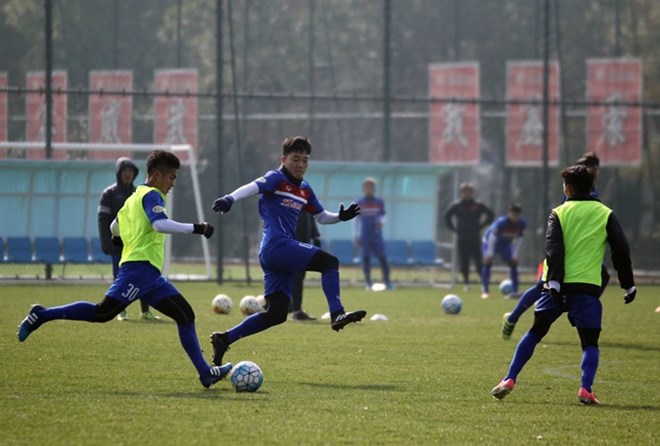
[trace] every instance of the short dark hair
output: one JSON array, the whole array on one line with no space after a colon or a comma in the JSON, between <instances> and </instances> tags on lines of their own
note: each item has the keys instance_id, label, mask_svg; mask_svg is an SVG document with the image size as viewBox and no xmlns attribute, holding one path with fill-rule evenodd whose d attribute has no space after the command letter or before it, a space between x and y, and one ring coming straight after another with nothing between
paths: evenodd
<instances>
[{"instance_id":1,"label":"short dark hair","mask_svg":"<svg viewBox=\"0 0 660 446\"><path fill-rule=\"evenodd\" d=\"M285 139L282 144L282 155L286 156L291 153L303 153L308 155L311 154L312 148L311 144L307 138L303 136L297 136L291 137Z\"/></svg>"},{"instance_id":2,"label":"short dark hair","mask_svg":"<svg viewBox=\"0 0 660 446\"><path fill-rule=\"evenodd\" d=\"M467 190L473 191L474 193L474 187L471 183L467 182L463 182L460 186L460 191Z\"/></svg>"},{"instance_id":3,"label":"short dark hair","mask_svg":"<svg viewBox=\"0 0 660 446\"><path fill-rule=\"evenodd\" d=\"M589 194L593 188L594 178L593 170L584 165L575 165L567 167L561 172L561 176L563 179L565 184L570 186L576 194Z\"/></svg>"},{"instance_id":4,"label":"short dark hair","mask_svg":"<svg viewBox=\"0 0 660 446\"><path fill-rule=\"evenodd\" d=\"M147 172L150 176L155 170L162 169L180 169L181 164L179 158L175 155L173 153L162 150L155 150L148 155L147 162Z\"/></svg>"},{"instance_id":5,"label":"short dark hair","mask_svg":"<svg viewBox=\"0 0 660 446\"><path fill-rule=\"evenodd\" d=\"M511 212L516 213L520 213L522 212L522 208L519 204L513 203L509 205L508 211Z\"/></svg>"},{"instance_id":6,"label":"short dark hair","mask_svg":"<svg viewBox=\"0 0 660 446\"><path fill-rule=\"evenodd\" d=\"M584 154L577 160L575 164L585 166L589 168L594 168L598 169L600 164L599 158L593 150Z\"/></svg>"}]
</instances>

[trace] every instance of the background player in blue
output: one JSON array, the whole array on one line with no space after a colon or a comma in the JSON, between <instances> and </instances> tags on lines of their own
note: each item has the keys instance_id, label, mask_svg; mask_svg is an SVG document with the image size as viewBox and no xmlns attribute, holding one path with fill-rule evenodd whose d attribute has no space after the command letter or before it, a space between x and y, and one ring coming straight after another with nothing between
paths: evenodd
<instances>
[{"instance_id":1,"label":"background player in blue","mask_svg":"<svg viewBox=\"0 0 660 446\"><path fill-rule=\"evenodd\" d=\"M536 302L540 299L543 286L542 277L539 277L537 283L522 293L513 310L509 313L505 313L503 317L502 328L502 339L507 340L510 338L515 326L522 314ZM599 159L595 152L587 152L576 161L576 165L582 165L590 169L594 177L594 186L591 192L592 197L598 199L599 193L596 187L596 182L599 172ZM602 293L609 282L609 275L605 266L603 264L602 271ZM562 202L567 199L564 195Z\"/></svg>"},{"instance_id":2,"label":"background player in blue","mask_svg":"<svg viewBox=\"0 0 660 446\"><path fill-rule=\"evenodd\" d=\"M200 381L207 388L226 376L232 365L228 364L221 367L210 366L203 357L194 325L195 315L189 303L171 283L161 275L165 238L165 234L188 233L200 234L209 239L213 233L213 226L207 223L180 223L168 218L165 206L165 196L175 184L181 161L173 154L160 149L149 154L147 161L147 179L145 184L139 185L134 193L129 197L111 226L113 242L124 245L118 275L99 304L83 301L56 307L46 308L40 305L33 305L28 314L19 326L18 339L22 342L43 324L50 321L61 319L102 323L110 321L135 300L142 298L159 311L176 321L181 344L198 372Z\"/></svg>"},{"instance_id":3,"label":"background player in blue","mask_svg":"<svg viewBox=\"0 0 660 446\"><path fill-rule=\"evenodd\" d=\"M295 240L296 225L301 212L311 213L319 224L332 224L353 219L361 211L355 202L345 209L342 203L338 213L329 212L323 208L310 186L303 178L308 167L312 146L306 137L296 136L284 140L282 146L281 165L279 169L269 171L262 177L237 189L231 193L215 200L212 210L222 213L228 212L235 201L259 194L259 213L263 223L263 233L259 255L260 264L264 273L264 293L266 301L266 309L248 317L236 326L225 332L215 332L210 336L214 351L214 363L219 364L231 344L242 338L262 331L286 321L291 294L294 272L302 270L320 272L322 286L331 314L331 329L338 331L348 324L362 320L367 312L363 310L345 313L340 297L339 274L339 263L337 258L315 246Z\"/></svg>"},{"instance_id":4,"label":"background player in blue","mask_svg":"<svg viewBox=\"0 0 660 446\"><path fill-rule=\"evenodd\" d=\"M483 258L483 264L481 277L482 281L482 293L481 297L485 299L490 297L489 290L489 285L492 265L495 254L499 255L509 266L510 270L510 277L513 287L513 294L517 293L518 289L518 273L517 269L518 261L518 254L522 243L526 222L521 217L522 208L516 204L511 204L506 215L500 217L488 227L484 234L482 246Z\"/></svg>"},{"instance_id":5,"label":"background player in blue","mask_svg":"<svg viewBox=\"0 0 660 446\"><path fill-rule=\"evenodd\" d=\"M133 183L137 176L139 171L134 162L130 158L124 157L120 157L116 162L115 168L116 182L103 190L98 207L98 226L99 234L102 250L105 254L111 256L112 260L113 274L113 280L117 276L122 249L122 246L115 246L112 242L112 235L110 229L110 225L127 199L136 189ZM147 320L155 320L160 318L152 314L146 301L140 300L141 310L141 318ZM118 320L127 320L128 316L125 309L117 317Z\"/></svg>"},{"instance_id":6,"label":"background player in blue","mask_svg":"<svg viewBox=\"0 0 660 446\"><path fill-rule=\"evenodd\" d=\"M602 305L600 299L602 288L601 268L607 245L611 247L612 264L617 271L620 285L626 292L624 299L626 305L635 299L636 291L628 244L622 229L614 213L591 195L594 178L593 173L584 166L569 166L560 173L564 181L564 193L568 198L566 202L552 210L548 219L545 245L546 263L543 293L535 311L532 327L521 339L517 346L506 375L491 392L493 398L502 399L514 389L518 375L532 356L537 345L547 333L552 325L564 312L568 313L569 322L576 327L582 347L581 372L581 383L578 395L579 402L587 405L600 404L592 388L599 362L598 342L602 323Z\"/></svg>"},{"instance_id":7,"label":"background player in blue","mask_svg":"<svg viewBox=\"0 0 660 446\"><path fill-rule=\"evenodd\" d=\"M355 219L354 230L354 241L356 245L362 249L362 265L367 289L371 291L373 284L371 278L371 254L378 258L381 268L383 280L387 289L392 289L392 285L390 279L390 270L386 255L385 245L382 233L382 228L386 220L385 205L383 200L375 195L376 189L376 182L373 178L368 178L363 181L363 196L356 201L360 207L360 215Z\"/></svg>"}]
</instances>

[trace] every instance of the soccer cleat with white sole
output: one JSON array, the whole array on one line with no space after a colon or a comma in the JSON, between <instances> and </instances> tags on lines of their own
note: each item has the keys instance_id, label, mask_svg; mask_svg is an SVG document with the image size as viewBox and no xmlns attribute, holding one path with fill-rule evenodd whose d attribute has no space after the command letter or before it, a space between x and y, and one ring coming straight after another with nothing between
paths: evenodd
<instances>
[{"instance_id":1,"label":"soccer cleat with white sole","mask_svg":"<svg viewBox=\"0 0 660 446\"><path fill-rule=\"evenodd\" d=\"M515 381L511 378L506 380L502 380L497 386L492 389L491 394L495 399L501 400L510 393L514 389L515 385Z\"/></svg>"},{"instance_id":2,"label":"soccer cleat with white sole","mask_svg":"<svg viewBox=\"0 0 660 446\"><path fill-rule=\"evenodd\" d=\"M600 403L595 394L595 393L587 391L584 387L579 388L578 398L580 403L584 405L599 405Z\"/></svg>"},{"instance_id":3,"label":"soccer cleat with white sole","mask_svg":"<svg viewBox=\"0 0 660 446\"><path fill-rule=\"evenodd\" d=\"M360 322L366 315L366 311L362 310L358 310L353 312L339 314L337 317L332 318L331 327L333 330L338 331L342 329L350 323Z\"/></svg>"}]
</instances>

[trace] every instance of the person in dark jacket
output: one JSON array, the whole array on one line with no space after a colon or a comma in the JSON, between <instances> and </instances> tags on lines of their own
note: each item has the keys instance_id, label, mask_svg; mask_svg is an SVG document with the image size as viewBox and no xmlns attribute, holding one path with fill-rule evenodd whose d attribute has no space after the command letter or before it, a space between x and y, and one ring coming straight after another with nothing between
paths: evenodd
<instances>
[{"instance_id":1,"label":"person in dark jacket","mask_svg":"<svg viewBox=\"0 0 660 446\"><path fill-rule=\"evenodd\" d=\"M292 292L292 299L290 307L291 319L295 321L313 321L317 319L309 315L302 310L303 290L303 285L305 277L305 271L296 271L294 274ZM302 243L313 244L314 246L321 247L320 233L312 215L304 212L300 216L296 230L296 239Z\"/></svg>"},{"instance_id":2,"label":"person in dark jacket","mask_svg":"<svg viewBox=\"0 0 660 446\"><path fill-rule=\"evenodd\" d=\"M636 291L629 247L623 231L613 211L593 196L594 171L585 166L577 165L565 168L561 174L564 181L564 192L567 198L566 202L552 210L547 223L545 250L546 261L542 278L544 289L535 309L533 325L518 344L507 373L500 383L491 391L493 398L502 399L513 390L520 372L532 356L536 347L548 332L551 326L564 312L568 313L568 320L577 330L582 346L581 383L578 393L579 402L586 405L600 404L592 388L599 362L598 342L602 324L602 304L600 300L603 282L602 265L607 245L610 247L613 266L617 272L620 286L625 291L624 303L629 304L636 298Z\"/></svg>"},{"instance_id":3,"label":"person in dark jacket","mask_svg":"<svg viewBox=\"0 0 660 446\"><path fill-rule=\"evenodd\" d=\"M482 203L474 199L474 187L468 183L462 183L460 187L460 197L449 206L445 212L444 217L447 227L457 235L458 253L460 267L465 287L469 286L469 264L472 259L477 272L480 276L482 265L481 237L480 233L482 229L490 225L494 219L493 211Z\"/></svg>"},{"instance_id":4,"label":"person in dark jacket","mask_svg":"<svg viewBox=\"0 0 660 446\"><path fill-rule=\"evenodd\" d=\"M110 226L127 199L135 190L134 182L140 170L130 158L122 157L117 160L115 168L116 183L109 186L103 191L99 202L98 211L98 223L99 235L103 252L112 257L113 273L113 278L116 278L119 268L119 263L122 252L122 247L113 245ZM145 320L154 320L160 319L151 312L147 303L141 300L141 318ZM118 320L127 320L128 316L125 309L117 316Z\"/></svg>"}]
</instances>

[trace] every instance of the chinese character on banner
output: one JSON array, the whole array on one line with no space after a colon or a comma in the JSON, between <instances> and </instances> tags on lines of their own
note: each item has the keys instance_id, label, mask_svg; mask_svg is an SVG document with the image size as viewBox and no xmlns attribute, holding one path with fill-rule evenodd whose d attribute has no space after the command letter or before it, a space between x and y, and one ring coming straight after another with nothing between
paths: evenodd
<instances>
[{"instance_id":1,"label":"chinese character on banner","mask_svg":"<svg viewBox=\"0 0 660 446\"><path fill-rule=\"evenodd\" d=\"M197 96L173 96L157 95L154 100L155 119L154 126L154 143L159 144L190 144L197 155ZM191 69L156 70L155 87L156 92L185 93L197 94L198 89L198 75L197 70ZM186 153L176 153L182 161L187 161L188 157Z\"/></svg>"},{"instance_id":2,"label":"chinese character on banner","mask_svg":"<svg viewBox=\"0 0 660 446\"><path fill-rule=\"evenodd\" d=\"M28 90L42 90L38 92L30 92L26 94L26 141L31 142L42 142L46 140L46 108L45 85L45 72L41 71L28 72L26 85ZM67 90L67 71L52 71L52 117L51 138L52 142L62 143L67 141L67 94L59 91ZM27 150L27 157L33 159L44 159L46 155L45 150ZM66 159L67 155L65 150L53 150L53 159Z\"/></svg>"},{"instance_id":3,"label":"chinese character on banner","mask_svg":"<svg viewBox=\"0 0 660 446\"><path fill-rule=\"evenodd\" d=\"M429 139L429 159L431 163L459 165L475 164L479 162L480 156L480 136L479 105L475 103L455 102L432 102L430 106ZM447 99L472 99L479 98L479 64L475 62L435 64L429 66L429 95L434 98Z\"/></svg>"},{"instance_id":4,"label":"chinese character on banner","mask_svg":"<svg viewBox=\"0 0 660 446\"><path fill-rule=\"evenodd\" d=\"M589 106L587 116L587 150L596 152L601 161L601 165L615 165L624 166L639 165L641 161L642 121L642 107L621 105L620 102L640 102L642 98L642 68L640 59L620 58L622 59L599 59L587 60L587 100L605 103L598 106Z\"/></svg>"},{"instance_id":5,"label":"chinese character on banner","mask_svg":"<svg viewBox=\"0 0 660 446\"><path fill-rule=\"evenodd\" d=\"M133 76L131 71L110 70L108 71L92 71L89 78L90 90L99 93L89 95L89 142L93 143L116 144L127 144L131 142L132 136L132 96L128 94L124 95L118 94L107 94L110 92L133 91ZM90 150L89 155L90 159L97 159L114 160L123 156L130 156L129 151L98 151Z\"/></svg>"},{"instance_id":6,"label":"chinese character on banner","mask_svg":"<svg viewBox=\"0 0 660 446\"><path fill-rule=\"evenodd\" d=\"M508 104L506 108L507 166L541 166L543 159L543 133L544 129L543 112L543 61L522 61L520 62L507 62L507 100L539 101L537 103L515 104ZM548 120L548 165L557 166L559 162L559 105L550 105ZM550 101L558 101L560 97L559 79L559 66L557 62L553 62L549 66L548 84Z\"/></svg>"},{"instance_id":7,"label":"chinese character on banner","mask_svg":"<svg viewBox=\"0 0 660 446\"><path fill-rule=\"evenodd\" d=\"M7 92L0 91L0 141L4 142L8 141L8 96ZM0 88L8 88L8 77L6 72L0 72ZM0 149L0 159L4 159L7 158L7 149Z\"/></svg>"}]
</instances>

